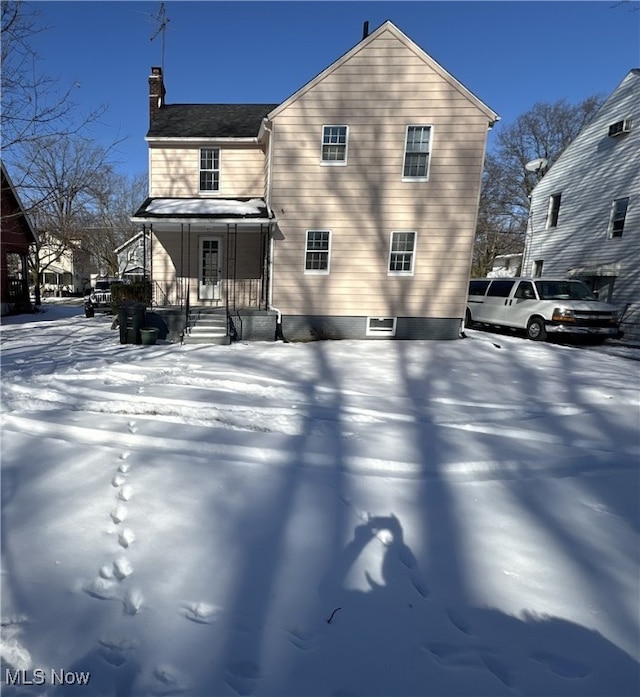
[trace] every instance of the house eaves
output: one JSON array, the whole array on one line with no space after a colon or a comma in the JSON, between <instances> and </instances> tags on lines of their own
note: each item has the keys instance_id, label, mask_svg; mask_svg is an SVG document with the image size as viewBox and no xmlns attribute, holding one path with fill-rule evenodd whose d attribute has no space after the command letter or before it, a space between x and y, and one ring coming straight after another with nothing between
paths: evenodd
<instances>
[{"instance_id":1,"label":"house eaves","mask_svg":"<svg viewBox=\"0 0 640 697\"><path fill-rule=\"evenodd\" d=\"M379 28L372 32L341 57L268 113L267 118L271 120L343 65L347 61L374 41L382 34L387 31L391 33L454 89L485 114L491 127L500 119L499 115L489 107L467 88L455 78L413 41L394 25L391 21L387 20Z\"/></svg>"},{"instance_id":2,"label":"house eaves","mask_svg":"<svg viewBox=\"0 0 640 697\"><path fill-rule=\"evenodd\" d=\"M26 213L23 205L16 188L8 173L2 160L0 160L0 166L3 180L4 178L3 186L5 181L10 193L13 198L28 232L31 236L33 242L38 249L40 246L40 241L36 231L33 227L29 218Z\"/></svg>"},{"instance_id":3,"label":"house eaves","mask_svg":"<svg viewBox=\"0 0 640 697\"><path fill-rule=\"evenodd\" d=\"M145 140L150 143L154 143L166 145L173 144L190 144L206 142L208 144L222 144L226 145L233 144L241 144L257 145L260 139L257 137L209 137L205 136L195 137L160 137L146 136Z\"/></svg>"},{"instance_id":4,"label":"house eaves","mask_svg":"<svg viewBox=\"0 0 640 697\"><path fill-rule=\"evenodd\" d=\"M132 245L141 238L145 231L140 231L130 238L121 245L115 249L114 248L114 253L118 254L117 253Z\"/></svg>"}]
</instances>

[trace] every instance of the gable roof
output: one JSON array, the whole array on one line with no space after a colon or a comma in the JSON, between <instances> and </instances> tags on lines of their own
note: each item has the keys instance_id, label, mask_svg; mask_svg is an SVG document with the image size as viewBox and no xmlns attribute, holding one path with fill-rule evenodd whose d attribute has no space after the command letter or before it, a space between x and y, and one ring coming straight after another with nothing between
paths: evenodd
<instances>
[{"instance_id":1,"label":"gable roof","mask_svg":"<svg viewBox=\"0 0 640 697\"><path fill-rule=\"evenodd\" d=\"M282 111L331 74L353 56L373 42L385 32L389 32L393 35L452 87L464 96L482 112L486 115L492 125L500 119L499 115L491 109L426 53L423 49L410 39L388 19L379 27L364 38L350 50L285 100L274 108L268 115L269 120L275 117Z\"/></svg>"},{"instance_id":2,"label":"gable roof","mask_svg":"<svg viewBox=\"0 0 640 697\"><path fill-rule=\"evenodd\" d=\"M151 124L146 138L256 138L263 119L278 104L176 104L161 106Z\"/></svg>"},{"instance_id":3,"label":"gable roof","mask_svg":"<svg viewBox=\"0 0 640 697\"><path fill-rule=\"evenodd\" d=\"M128 239L121 245L114 249L114 253L118 253L128 247L134 244L144 233L143 229Z\"/></svg>"},{"instance_id":4,"label":"gable roof","mask_svg":"<svg viewBox=\"0 0 640 697\"><path fill-rule=\"evenodd\" d=\"M601 139L610 146L615 141L607 136L608 125L636 114L640 105L640 68L632 68L603 102L589 121L581 129L575 137L564 149L531 191L531 198L547 190L549 186L555 186L557 181L569 176L566 169L571 168L579 171L595 173L598 168L593 166L594 158L594 150L597 146L596 139ZM602 168L607 152L615 157L615 170L618 177L623 170L632 173L637 173L637 160L632 157L621 159L611 147L607 148L602 146L596 149L599 153L598 164Z\"/></svg>"},{"instance_id":5,"label":"gable roof","mask_svg":"<svg viewBox=\"0 0 640 697\"><path fill-rule=\"evenodd\" d=\"M1 180L2 197L9 199L13 210L3 210L4 217L16 216L24 231L27 237L30 237L32 242L39 246L39 238L31 223L30 219L27 215L21 200L4 164L4 161L0 160Z\"/></svg>"}]
</instances>

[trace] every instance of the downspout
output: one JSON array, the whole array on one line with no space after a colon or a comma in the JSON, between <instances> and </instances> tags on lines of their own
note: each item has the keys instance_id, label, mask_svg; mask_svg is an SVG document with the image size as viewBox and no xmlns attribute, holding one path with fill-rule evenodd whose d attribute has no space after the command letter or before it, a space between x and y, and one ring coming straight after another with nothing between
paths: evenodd
<instances>
[{"instance_id":1,"label":"downspout","mask_svg":"<svg viewBox=\"0 0 640 697\"><path fill-rule=\"evenodd\" d=\"M270 222L269 227L268 278L267 299L267 309L276 312L276 326L275 339L286 341L283 334L282 327L282 314L281 310L273 305L273 278L275 242L273 235L275 226L275 222ZM265 117L262 122L263 129L269 133L269 137L266 190L266 201L268 214L272 221L275 217L271 208L272 161L272 147L274 134L272 127L268 125L268 121Z\"/></svg>"}]
</instances>

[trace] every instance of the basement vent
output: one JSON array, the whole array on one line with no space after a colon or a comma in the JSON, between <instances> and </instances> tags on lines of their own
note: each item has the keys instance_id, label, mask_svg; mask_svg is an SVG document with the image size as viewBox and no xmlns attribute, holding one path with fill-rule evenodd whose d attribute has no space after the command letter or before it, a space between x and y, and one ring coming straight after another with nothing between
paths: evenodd
<instances>
[{"instance_id":1,"label":"basement vent","mask_svg":"<svg viewBox=\"0 0 640 697\"><path fill-rule=\"evenodd\" d=\"M608 137L615 137L627 133L631 130L631 119L625 119L610 125L608 131Z\"/></svg>"}]
</instances>

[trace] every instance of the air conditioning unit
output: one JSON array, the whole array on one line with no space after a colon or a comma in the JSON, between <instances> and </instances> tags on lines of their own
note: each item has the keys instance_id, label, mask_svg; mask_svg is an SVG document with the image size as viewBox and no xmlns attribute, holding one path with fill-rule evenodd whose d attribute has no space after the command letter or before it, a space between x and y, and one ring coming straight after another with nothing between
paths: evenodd
<instances>
[{"instance_id":1,"label":"air conditioning unit","mask_svg":"<svg viewBox=\"0 0 640 697\"><path fill-rule=\"evenodd\" d=\"M631 119L625 119L610 125L608 131L608 137L614 137L630 132L631 128Z\"/></svg>"}]
</instances>

